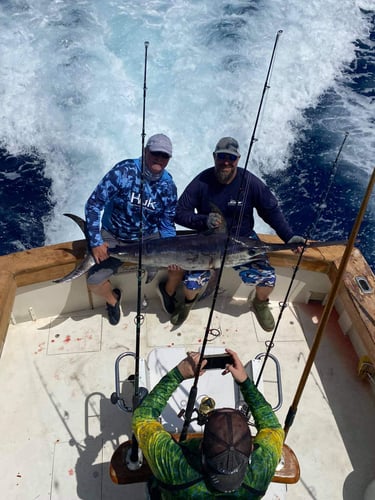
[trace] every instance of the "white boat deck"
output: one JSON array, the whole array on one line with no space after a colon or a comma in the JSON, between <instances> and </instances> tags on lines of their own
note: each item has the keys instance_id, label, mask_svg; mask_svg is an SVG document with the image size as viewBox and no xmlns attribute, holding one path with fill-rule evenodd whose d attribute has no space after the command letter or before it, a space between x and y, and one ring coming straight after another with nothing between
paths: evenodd
<instances>
[{"instance_id":1,"label":"white boat deck","mask_svg":"<svg viewBox=\"0 0 375 500\"><path fill-rule=\"evenodd\" d=\"M44 308L43 293L62 301L60 314L44 315L31 302L29 313L36 319L21 322L17 321L17 311L26 308L29 298L27 290L20 290L14 307L17 324L10 325L0 364L0 384L3 400L0 421L2 436L0 443L1 470L0 489L2 498L17 500L47 499L58 500L102 500L130 498L145 499L145 484L119 486L112 483L108 474L110 458L119 444L130 437L131 414L124 413L109 400L114 389L114 367L117 356L124 351L135 351L135 319L136 301L126 291L122 275L116 278L124 293L121 323L115 327L109 325L103 306L99 305L93 310L67 312L72 292L71 285L52 285L37 298L40 310ZM361 500L368 484L375 478L375 397L368 381L360 380L357 375L357 357L348 338L340 331L335 311L331 318L299 404L296 418L285 441L297 455L301 470L300 482L287 487L287 500ZM291 302L283 314L271 353L280 361L284 404L277 413L282 426L295 394L323 307L314 301L308 304ZM271 337L259 327L240 289L234 300L231 292L219 295L211 327L219 336L210 338L209 347L229 347L237 351L244 363L266 350L265 342ZM151 349L162 346L181 347L187 350L198 350L204 337L210 302L208 298L198 304L182 327L172 327L156 296L154 282L144 287L148 303L144 310L144 322L141 328L141 356L146 358ZM273 405L277 400L274 365L271 359L267 364L263 378L264 393ZM133 358L128 357L123 366L123 380L134 371ZM279 310L277 292L272 307L276 318ZM277 488L268 493L267 498L278 499ZM134 275L127 275L126 280L135 280Z\"/></svg>"}]
</instances>

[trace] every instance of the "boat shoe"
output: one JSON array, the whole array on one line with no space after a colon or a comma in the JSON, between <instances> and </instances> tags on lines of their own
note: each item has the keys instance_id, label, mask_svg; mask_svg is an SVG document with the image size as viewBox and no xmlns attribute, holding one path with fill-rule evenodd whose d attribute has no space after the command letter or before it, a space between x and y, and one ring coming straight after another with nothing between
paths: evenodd
<instances>
[{"instance_id":1,"label":"boat shoe","mask_svg":"<svg viewBox=\"0 0 375 500\"><path fill-rule=\"evenodd\" d=\"M269 300L264 301L260 301L256 296L252 302L252 307L258 322L263 329L268 332L273 331L275 326L275 322L272 314L269 307Z\"/></svg>"},{"instance_id":2,"label":"boat shoe","mask_svg":"<svg viewBox=\"0 0 375 500\"><path fill-rule=\"evenodd\" d=\"M112 306L111 304L107 303L106 304L107 311L109 323L112 325L116 325L119 323L121 314L120 311L121 292L119 289L115 288L113 292L118 298L116 304Z\"/></svg>"},{"instance_id":3,"label":"boat shoe","mask_svg":"<svg viewBox=\"0 0 375 500\"><path fill-rule=\"evenodd\" d=\"M199 294L197 294L197 296L190 302L185 302L177 306L174 312L171 316L170 321L174 326L179 326L186 320L188 316L190 311L194 305L198 298Z\"/></svg>"},{"instance_id":4,"label":"boat shoe","mask_svg":"<svg viewBox=\"0 0 375 500\"><path fill-rule=\"evenodd\" d=\"M176 306L175 292L171 297L168 293L167 294L165 287L166 283L164 282L160 282L157 288L157 294L159 295L164 311L170 315L174 313Z\"/></svg>"}]
</instances>

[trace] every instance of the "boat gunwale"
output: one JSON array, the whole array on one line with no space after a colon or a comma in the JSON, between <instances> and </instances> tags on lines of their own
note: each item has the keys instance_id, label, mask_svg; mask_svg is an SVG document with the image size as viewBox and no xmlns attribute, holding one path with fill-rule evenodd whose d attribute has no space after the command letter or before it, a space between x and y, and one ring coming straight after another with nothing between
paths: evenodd
<instances>
[{"instance_id":1,"label":"boat gunwale","mask_svg":"<svg viewBox=\"0 0 375 500\"><path fill-rule=\"evenodd\" d=\"M27 250L6 255L0 257L0 353L5 342L16 294L19 287L55 280L69 273L84 257L86 250L86 240L77 240ZM360 308L370 307L369 313L374 317L375 305L371 308L372 294L365 296L359 290L352 288L356 273L366 274L371 286L375 289L375 277L366 261L359 250L355 248L352 253L343 282L339 291L338 296L353 322L366 350L366 354L375 367L375 325L365 317ZM346 246L340 245L306 249L303 258L300 263L300 269L305 270L319 272L327 275L332 284L335 280L341 260ZM287 267L292 268L297 265L298 256L289 250L268 253L270 261L274 267ZM280 239L273 235L260 235L261 240L267 243L280 243Z\"/></svg>"}]
</instances>

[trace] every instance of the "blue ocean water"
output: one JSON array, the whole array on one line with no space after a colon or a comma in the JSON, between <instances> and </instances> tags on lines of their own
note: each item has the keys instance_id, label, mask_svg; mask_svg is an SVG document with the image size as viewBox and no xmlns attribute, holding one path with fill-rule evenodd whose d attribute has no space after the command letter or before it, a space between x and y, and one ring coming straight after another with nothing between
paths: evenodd
<instances>
[{"instance_id":1,"label":"blue ocean water","mask_svg":"<svg viewBox=\"0 0 375 500\"><path fill-rule=\"evenodd\" d=\"M83 237L63 213L72 212L82 216L85 201L103 174L118 160L140 155L141 147L144 56L144 42L149 40L146 104L146 137L158 132L168 133L174 143L174 155L169 167L180 193L194 175L211 164L213 147L221 136L232 135L239 140L244 161L252 133L276 33L283 30L277 49L275 61L248 167L268 183L277 195L288 219L296 232L318 239L346 239L349 235L374 166L373 155L375 140L375 10L372 0L312 0L308 3L297 0L185 1L181 0L93 1L3 0L0 4L0 91L2 103L2 119L0 123L0 254ZM370 264L375 270L375 199L372 195L359 235L359 246ZM335 170L333 164L346 132L348 136ZM255 228L262 233L271 231L260 219Z\"/></svg>"}]
</instances>

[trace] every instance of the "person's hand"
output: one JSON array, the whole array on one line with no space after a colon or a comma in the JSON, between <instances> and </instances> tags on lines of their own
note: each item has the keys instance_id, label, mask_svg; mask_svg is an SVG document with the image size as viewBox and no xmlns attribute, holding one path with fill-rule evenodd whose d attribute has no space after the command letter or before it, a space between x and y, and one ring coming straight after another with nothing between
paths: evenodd
<instances>
[{"instance_id":1,"label":"person's hand","mask_svg":"<svg viewBox=\"0 0 375 500\"><path fill-rule=\"evenodd\" d=\"M181 267L175 264L172 264L168 266L168 271L184 271Z\"/></svg>"},{"instance_id":2,"label":"person's hand","mask_svg":"<svg viewBox=\"0 0 375 500\"><path fill-rule=\"evenodd\" d=\"M177 366L177 367L184 379L193 378L195 375L200 356L200 353L196 352L188 352L186 358L181 361ZM206 359L202 361L201 369L199 375L205 373L204 367L207 362Z\"/></svg>"},{"instance_id":3,"label":"person's hand","mask_svg":"<svg viewBox=\"0 0 375 500\"><path fill-rule=\"evenodd\" d=\"M108 252L108 243L103 243L102 245L92 248L92 253L96 263L98 264L103 261L107 259L109 257Z\"/></svg>"},{"instance_id":4,"label":"person's hand","mask_svg":"<svg viewBox=\"0 0 375 500\"><path fill-rule=\"evenodd\" d=\"M221 215L219 213L215 212L210 212L207 219L207 227L210 229L214 229L218 227L222 224L223 220Z\"/></svg>"},{"instance_id":5,"label":"person's hand","mask_svg":"<svg viewBox=\"0 0 375 500\"><path fill-rule=\"evenodd\" d=\"M233 364L227 364L225 370L221 373L224 375L230 372L237 383L242 383L249 377L243 365L236 352L232 350L227 348L226 352L231 355L233 360Z\"/></svg>"},{"instance_id":6,"label":"person's hand","mask_svg":"<svg viewBox=\"0 0 375 500\"><path fill-rule=\"evenodd\" d=\"M291 244L296 244L301 243L301 246L299 246L295 249L292 251L296 253L301 253L306 240L304 237L297 235L295 235L286 243Z\"/></svg>"}]
</instances>

